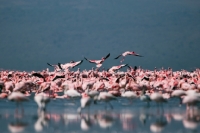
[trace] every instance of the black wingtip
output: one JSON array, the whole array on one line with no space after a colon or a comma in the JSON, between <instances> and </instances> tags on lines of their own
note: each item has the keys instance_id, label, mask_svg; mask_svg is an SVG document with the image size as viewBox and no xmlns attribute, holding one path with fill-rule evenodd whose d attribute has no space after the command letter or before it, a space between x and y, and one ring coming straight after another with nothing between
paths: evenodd
<instances>
[{"instance_id":1,"label":"black wingtip","mask_svg":"<svg viewBox=\"0 0 200 133\"><path fill-rule=\"evenodd\" d=\"M50 63L47 63L47 65L52 66Z\"/></svg>"},{"instance_id":2,"label":"black wingtip","mask_svg":"<svg viewBox=\"0 0 200 133\"><path fill-rule=\"evenodd\" d=\"M88 60L85 56L84 59L88 61Z\"/></svg>"},{"instance_id":3,"label":"black wingtip","mask_svg":"<svg viewBox=\"0 0 200 133\"><path fill-rule=\"evenodd\" d=\"M141 55L136 55L136 56L140 57L144 57Z\"/></svg>"},{"instance_id":4,"label":"black wingtip","mask_svg":"<svg viewBox=\"0 0 200 133\"><path fill-rule=\"evenodd\" d=\"M106 59L110 56L110 52L105 58Z\"/></svg>"},{"instance_id":5,"label":"black wingtip","mask_svg":"<svg viewBox=\"0 0 200 133\"><path fill-rule=\"evenodd\" d=\"M122 55L120 55L115 58L113 59L117 59Z\"/></svg>"},{"instance_id":6,"label":"black wingtip","mask_svg":"<svg viewBox=\"0 0 200 133\"><path fill-rule=\"evenodd\" d=\"M58 63L58 67L62 70L64 68L61 67L61 63Z\"/></svg>"}]
</instances>

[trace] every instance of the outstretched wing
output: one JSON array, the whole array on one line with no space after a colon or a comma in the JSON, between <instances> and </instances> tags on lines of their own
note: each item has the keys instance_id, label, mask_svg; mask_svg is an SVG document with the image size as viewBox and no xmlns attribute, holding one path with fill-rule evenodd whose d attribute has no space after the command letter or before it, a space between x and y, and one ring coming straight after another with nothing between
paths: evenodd
<instances>
[{"instance_id":1,"label":"outstretched wing","mask_svg":"<svg viewBox=\"0 0 200 133\"><path fill-rule=\"evenodd\" d=\"M118 65L118 69L122 68L129 65L127 64L123 64L119 66Z\"/></svg>"},{"instance_id":2,"label":"outstretched wing","mask_svg":"<svg viewBox=\"0 0 200 133\"><path fill-rule=\"evenodd\" d=\"M135 55L135 56L142 57L144 56L137 54L135 54Z\"/></svg>"},{"instance_id":3,"label":"outstretched wing","mask_svg":"<svg viewBox=\"0 0 200 133\"><path fill-rule=\"evenodd\" d=\"M89 60L85 57L84 56L85 60L86 60L90 62L91 63L96 63L95 60Z\"/></svg>"},{"instance_id":4,"label":"outstretched wing","mask_svg":"<svg viewBox=\"0 0 200 133\"><path fill-rule=\"evenodd\" d=\"M104 61L106 59L110 56L110 52L105 58L104 56Z\"/></svg>"},{"instance_id":5,"label":"outstretched wing","mask_svg":"<svg viewBox=\"0 0 200 133\"><path fill-rule=\"evenodd\" d=\"M59 64L58 62L58 67L62 70L63 69L60 62Z\"/></svg>"},{"instance_id":6,"label":"outstretched wing","mask_svg":"<svg viewBox=\"0 0 200 133\"><path fill-rule=\"evenodd\" d=\"M131 66L127 65L127 66L131 71L133 68Z\"/></svg>"},{"instance_id":7,"label":"outstretched wing","mask_svg":"<svg viewBox=\"0 0 200 133\"><path fill-rule=\"evenodd\" d=\"M46 64L52 67L54 67L52 64L48 63Z\"/></svg>"},{"instance_id":8,"label":"outstretched wing","mask_svg":"<svg viewBox=\"0 0 200 133\"><path fill-rule=\"evenodd\" d=\"M74 67L79 65L84 61L82 60L74 63L73 64L72 68L74 68Z\"/></svg>"},{"instance_id":9,"label":"outstretched wing","mask_svg":"<svg viewBox=\"0 0 200 133\"><path fill-rule=\"evenodd\" d=\"M121 56L123 55L120 55L115 58L113 59L117 59Z\"/></svg>"},{"instance_id":10,"label":"outstretched wing","mask_svg":"<svg viewBox=\"0 0 200 133\"><path fill-rule=\"evenodd\" d=\"M37 76L35 77L43 78L45 82L45 79L44 76L39 73L32 73L32 76Z\"/></svg>"}]
</instances>

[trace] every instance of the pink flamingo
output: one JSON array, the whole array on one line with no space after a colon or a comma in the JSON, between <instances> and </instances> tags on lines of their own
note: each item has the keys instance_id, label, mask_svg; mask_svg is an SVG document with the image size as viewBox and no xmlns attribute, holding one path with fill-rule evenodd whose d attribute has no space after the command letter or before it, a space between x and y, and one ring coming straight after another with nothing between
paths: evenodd
<instances>
[{"instance_id":1,"label":"pink flamingo","mask_svg":"<svg viewBox=\"0 0 200 133\"><path fill-rule=\"evenodd\" d=\"M17 108L21 102L28 101L29 100L28 97L23 94L24 93L13 91L15 92L13 92L8 96L8 100L13 101L15 101L17 104ZM16 110L16 113L18 113L18 109L17 111L18 107ZM22 114L23 112L23 107L22 109Z\"/></svg>"},{"instance_id":2,"label":"pink flamingo","mask_svg":"<svg viewBox=\"0 0 200 133\"><path fill-rule=\"evenodd\" d=\"M46 64L52 67L54 67L54 71L58 71L57 72L63 69L58 65L53 65L49 63Z\"/></svg>"},{"instance_id":3,"label":"pink flamingo","mask_svg":"<svg viewBox=\"0 0 200 133\"><path fill-rule=\"evenodd\" d=\"M90 108L89 107L92 101L90 97L89 95L88 97L88 94L84 92L83 94L82 92L82 97L80 101L81 105L82 106L78 108L77 111L79 113L81 113L81 110L86 107Z\"/></svg>"},{"instance_id":4,"label":"pink flamingo","mask_svg":"<svg viewBox=\"0 0 200 133\"><path fill-rule=\"evenodd\" d=\"M107 103L105 104L109 104L111 108L112 110L113 108L113 107L110 102L112 100L117 100L117 98L113 95L111 93L105 92L100 92L98 98L98 100L102 100L103 101Z\"/></svg>"},{"instance_id":5,"label":"pink flamingo","mask_svg":"<svg viewBox=\"0 0 200 133\"><path fill-rule=\"evenodd\" d=\"M91 63L95 63L97 68L100 68L101 67L103 62L110 56L110 52L106 57L102 57L102 59L100 60L88 60L85 56L84 58Z\"/></svg>"},{"instance_id":6,"label":"pink flamingo","mask_svg":"<svg viewBox=\"0 0 200 133\"><path fill-rule=\"evenodd\" d=\"M123 65L114 66L109 69L108 68L108 72L114 73L115 71L121 69L123 67L127 66L129 64L121 64Z\"/></svg>"},{"instance_id":7,"label":"pink flamingo","mask_svg":"<svg viewBox=\"0 0 200 133\"><path fill-rule=\"evenodd\" d=\"M45 111L46 109L46 104L50 102L50 99L49 95L43 92L40 93L35 95L34 99L38 106L40 111L43 111L41 110Z\"/></svg>"},{"instance_id":8,"label":"pink flamingo","mask_svg":"<svg viewBox=\"0 0 200 133\"><path fill-rule=\"evenodd\" d=\"M125 57L125 56L130 55L139 56L140 57L144 57L138 54L133 51L127 51L123 53L116 57L115 59L117 59L121 56L123 56L122 60L119 62L123 62Z\"/></svg>"},{"instance_id":9,"label":"pink flamingo","mask_svg":"<svg viewBox=\"0 0 200 133\"><path fill-rule=\"evenodd\" d=\"M66 63L64 64L58 63L59 68L64 69L66 71L67 71L71 68L73 68L79 65L84 61L82 60L76 62L72 61L70 63Z\"/></svg>"}]
</instances>

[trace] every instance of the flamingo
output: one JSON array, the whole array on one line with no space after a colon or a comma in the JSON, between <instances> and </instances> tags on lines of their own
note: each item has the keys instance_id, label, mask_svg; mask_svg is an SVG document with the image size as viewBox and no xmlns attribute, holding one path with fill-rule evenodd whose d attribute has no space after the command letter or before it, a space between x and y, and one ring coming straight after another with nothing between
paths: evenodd
<instances>
[{"instance_id":1,"label":"flamingo","mask_svg":"<svg viewBox=\"0 0 200 133\"><path fill-rule=\"evenodd\" d=\"M121 97L123 97L127 98L131 100L130 103L132 103L132 100L137 98L137 95L132 91L127 91L124 89L119 90L121 91Z\"/></svg>"},{"instance_id":2,"label":"flamingo","mask_svg":"<svg viewBox=\"0 0 200 133\"><path fill-rule=\"evenodd\" d=\"M73 89L69 89L69 86L67 85L63 85L64 89L64 94L68 96L73 98L77 97L81 97L81 94L77 91Z\"/></svg>"},{"instance_id":3,"label":"flamingo","mask_svg":"<svg viewBox=\"0 0 200 133\"><path fill-rule=\"evenodd\" d=\"M143 88L140 98L141 101L147 102L147 106L149 106L149 102L151 101L150 96L146 94L146 92Z\"/></svg>"},{"instance_id":4,"label":"flamingo","mask_svg":"<svg viewBox=\"0 0 200 133\"><path fill-rule=\"evenodd\" d=\"M138 54L133 51L127 51L117 56L115 59L117 59L121 56L123 56L122 60L119 62L123 62L125 57L125 56L130 55L138 56L139 57L144 57Z\"/></svg>"},{"instance_id":5,"label":"flamingo","mask_svg":"<svg viewBox=\"0 0 200 133\"><path fill-rule=\"evenodd\" d=\"M44 82L45 81L46 81L44 76L42 74L38 73L32 73L32 76L37 76L35 77L42 78Z\"/></svg>"},{"instance_id":6,"label":"flamingo","mask_svg":"<svg viewBox=\"0 0 200 133\"><path fill-rule=\"evenodd\" d=\"M12 92L8 97L8 100L13 101L15 101L17 105L17 108L21 102L27 101L30 99L26 98L28 97L23 94L24 93L18 92L14 92L16 91ZM18 111L16 108L16 113L18 113ZM22 110L22 114L23 113L23 109L21 106Z\"/></svg>"},{"instance_id":7,"label":"flamingo","mask_svg":"<svg viewBox=\"0 0 200 133\"><path fill-rule=\"evenodd\" d=\"M87 90L86 88L85 93L91 97L94 101L94 104L96 104L96 100L98 99L99 91L95 90L89 90L89 87L91 86L87 85Z\"/></svg>"},{"instance_id":8,"label":"flamingo","mask_svg":"<svg viewBox=\"0 0 200 133\"><path fill-rule=\"evenodd\" d=\"M54 71L58 71L57 72L62 70L63 69L59 66L61 65L53 65L49 63L46 64L52 67L54 67Z\"/></svg>"},{"instance_id":9,"label":"flamingo","mask_svg":"<svg viewBox=\"0 0 200 133\"><path fill-rule=\"evenodd\" d=\"M80 101L81 105L77 110L78 113L81 113L81 110L86 107L90 108L89 107L92 101L91 100L90 96L88 96L88 94L84 92L83 94L82 92L82 97Z\"/></svg>"},{"instance_id":10,"label":"flamingo","mask_svg":"<svg viewBox=\"0 0 200 133\"><path fill-rule=\"evenodd\" d=\"M113 107L110 102L112 100L117 100L117 98L110 93L106 92L100 92L99 97L98 95L98 100L103 100L103 101L107 103L105 104L109 104L112 110L113 108Z\"/></svg>"},{"instance_id":11,"label":"flamingo","mask_svg":"<svg viewBox=\"0 0 200 133\"><path fill-rule=\"evenodd\" d=\"M200 94L195 92L196 91L190 90L186 92L187 95L183 98L182 103L187 105L187 110L192 109L189 107L192 107L196 105L196 104L200 102Z\"/></svg>"},{"instance_id":12,"label":"flamingo","mask_svg":"<svg viewBox=\"0 0 200 133\"><path fill-rule=\"evenodd\" d=\"M184 90L175 90L171 93L171 97L178 97L180 101L180 106L182 104L182 100L181 97L187 94L186 93Z\"/></svg>"},{"instance_id":13,"label":"flamingo","mask_svg":"<svg viewBox=\"0 0 200 133\"><path fill-rule=\"evenodd\" d=\"M95 63L97 68L100 68L101 67L103 62L110 56L110 52L106 57L102 57L102 59L100 60L90 60L85 57L84 58L91 63Z\"/></svg>"},{"instance_id":14,"label":"flamingo","mask_svg":"<svg viewBox=\"0 0 200 133\"><path fill-rule=\"evenodd\" d=\"M161 105L161 107L163 102L167 102L167 100L163 98L162 94L158 93L159 92L154 92L154 93L150 95L150 99L153 101L155 101L159 106L159 102ZM162 109L163 111L163 108Z\"/></svg>"},{"instance_id":15,"label":"flamingo","mask_svg":"<svg viewBox=\"0 0 200 133\"><path fill-rule=\"evenodd\" d=\"M50 102L50 99L48 95L42 92L40 93L35 95L34 99L37 104L38 105L40 110L44 110L45 112L46 108L46 104Z\"/></svg>"},{"instance_id":16,"label":"flamingo","mask_svg":"<svg viewBox=\"0 0 200 133\"><path fill-rule=\"evenodd\" d=\"M82 60L76 62L72 61L70 63L66 63L64 64L58 63L59 68L64 69L66 71L67 71L71 68L73 68L79 65L84 61Z\"/></svg>"},{"instance_id":17,"label":"flamingo","mask_svg":"<svg viewBox=\"0 0 200 133\"><path fill-rule=\"evenodd\" d=\"M128 65L129 64L121 64L123 65L114 66L109 69L108 68L108 72L113 73L117 70L118 70Z\"/></svg>"}]
</instances>

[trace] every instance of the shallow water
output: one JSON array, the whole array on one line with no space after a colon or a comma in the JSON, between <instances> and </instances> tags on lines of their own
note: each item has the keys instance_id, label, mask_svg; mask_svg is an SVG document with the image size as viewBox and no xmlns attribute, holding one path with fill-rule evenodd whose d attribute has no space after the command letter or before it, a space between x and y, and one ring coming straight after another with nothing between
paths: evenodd
<instances>
[{"instance_id":1,"label":"shallow water","mask_svg":"<svg viewBox=\"0 0 200 133\"><path fill-rule=\"evenodd\" d=\"M83 132L90 132L99 133L106 132L113 133L130 132L147 133L152 132L173 133L200 132L200 112L198 109L194 109L193 112L186 111L185 105L179 106L179 101L175 98L168 100L168 102L158 107L155 103L151 102L149 107L144 103L139 100L134 100L131 104L128 99L123 98L119 98L115 101L111 101L113 109L108 105L103 102L98 102L95 106L93 103L89 109L84 109L81 114L77 113L77 109L80 105L80 99L78 98L73 100L71 99L52 99L48 105L46 111L38 111L37 106L33 99L33 96L31 96L29 101L23 103L23 112L21 108L16 108L16 103L3 99L0 100L0 125L1 123L0 133L7 133L11 132L18 133L32 133L36 132L49 133L55 133L70 132L74 133Z\"/></svg>"}]
</instances>

